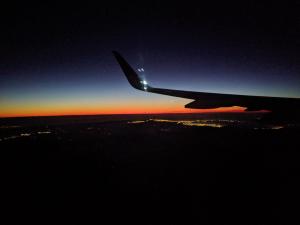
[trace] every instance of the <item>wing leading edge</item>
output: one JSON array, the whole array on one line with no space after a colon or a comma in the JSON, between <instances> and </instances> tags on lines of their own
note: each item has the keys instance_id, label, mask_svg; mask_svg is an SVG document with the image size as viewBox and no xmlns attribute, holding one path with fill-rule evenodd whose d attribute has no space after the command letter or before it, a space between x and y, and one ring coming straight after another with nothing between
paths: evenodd
<instances>
[{"instance_id":1,"label":"wing leading edge","mask_svg":"<svg viewBox=\"0 0 300 225\"><path fill-rule=\"evenodd\" d=\"M127 79L132 86L137 89L143 91L159 94L183 98L195 100L185 105L186 108L197 109L209 109L223 107L228 107L235 106L246 107L248 111L269 110L275 112L284 112L288 111L293 112L299 112L300 106L300 98L285 98L279 97L257 96L226 94L217 93L199 92L168 89L151 87L146 81L142 80L136 72L118 52L114 51L113 52L114 55L121 67Z\"/></svg>"}]
</instances>

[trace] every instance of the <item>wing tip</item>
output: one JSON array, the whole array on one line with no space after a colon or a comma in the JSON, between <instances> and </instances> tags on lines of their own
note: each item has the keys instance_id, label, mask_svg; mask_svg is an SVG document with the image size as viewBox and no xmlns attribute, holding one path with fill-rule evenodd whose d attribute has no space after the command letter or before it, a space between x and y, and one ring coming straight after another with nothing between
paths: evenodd
<instances>
[{"instance_id":1,"label":"wing tip","mask_svg":"<svg viewBox=\"0 0 300 225\"><path fill-rule=\"evenodd\" d=\"M121 55L117 52L119 51L112 50L112 52L114 56L119 55Z\"/></svg>"},{"instance_id":2,"label":"wing tip","mask_svg":"<svg viewBox=\"0 0 300 225\"><path fill-rule=\"evenodd\" d=\"M129 83L135 88L139 90L145 91L146 90L144 84L143 86L142 81L141 79L136 72L129 64L121 55L121 54L116 51L112 51L112 52L119 64Z\"/></svg>"}]
</instances>

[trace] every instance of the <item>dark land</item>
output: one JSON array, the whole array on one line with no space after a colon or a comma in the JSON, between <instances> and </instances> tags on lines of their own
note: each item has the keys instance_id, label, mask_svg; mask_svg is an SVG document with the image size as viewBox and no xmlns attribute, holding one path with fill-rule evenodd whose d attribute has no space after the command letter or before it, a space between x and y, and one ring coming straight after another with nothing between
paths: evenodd
<instances>
[{"instance_id":1,"label":"dark land","mask_svg":"<svg viewBox=\"0 0 300 225\"><path fill-rule=\"evenodd\" d=\"M300 157L299 148L300 133L299 126L287 125L262 126L257 123L255 114L247 115L230 115L134 115L16 118L1 119L0 137L1 161L3 176L2 183L5 207L8 212L10 222L66 224L295 224L299 223ZM179 122L185 120L190 120L189 125ZM197 120L201 127L191 125ZM221 123L222 127L209 126ZM205 122L208 126L202 126Z\"/></svg>"}]
</instances>

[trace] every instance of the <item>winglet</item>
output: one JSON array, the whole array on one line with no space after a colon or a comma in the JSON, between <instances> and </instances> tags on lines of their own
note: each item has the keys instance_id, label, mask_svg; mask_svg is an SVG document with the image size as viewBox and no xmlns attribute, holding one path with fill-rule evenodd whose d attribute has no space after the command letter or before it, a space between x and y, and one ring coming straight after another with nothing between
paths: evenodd
<instances>
[{"instance_id":1,"label":"winglet","mask_svg":"<svg viewBox=\"0 0 300 225\"><path fill-rule=\"evenodd\" d=\"M127 62L118 52L114 51L112 51L116 59L120 65L127 79L131 85L135 88L143 91L147 91L147 83L141 79L135 71Z\"/></svg>"}]
</instances>

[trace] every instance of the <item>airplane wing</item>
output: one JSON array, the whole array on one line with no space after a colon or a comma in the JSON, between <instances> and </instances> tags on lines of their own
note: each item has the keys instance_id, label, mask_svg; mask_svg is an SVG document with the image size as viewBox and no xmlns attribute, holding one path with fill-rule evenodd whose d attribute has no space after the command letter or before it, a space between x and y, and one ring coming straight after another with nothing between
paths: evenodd
<instances>
[{"instance_id":1,"label":"airplane wing","mask_svg":"<svg viewBox=\"0 0 300 225\"><path fill-rule=\"evenodd\" d=\"M216 93L200 92L178 90L158 88L152 87L145 81L140 78L136 72L118 52L114 51L112 52L120 65L130 84L135 88L142 91L171 96L189 99L194 100L186 105L185 104L185 108L198 109L209 109L223 107L229 107L234 106L247 107L246 111L250 111L267 110L274 112L299 112L300 108L300 99L298 98L266 97L268 96L254 96Z\"/></svg>"}]
</instances>

